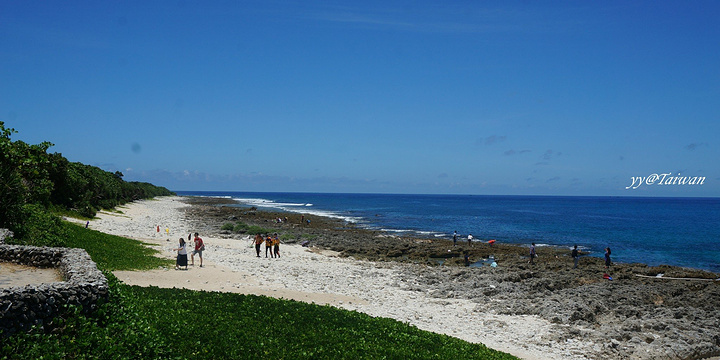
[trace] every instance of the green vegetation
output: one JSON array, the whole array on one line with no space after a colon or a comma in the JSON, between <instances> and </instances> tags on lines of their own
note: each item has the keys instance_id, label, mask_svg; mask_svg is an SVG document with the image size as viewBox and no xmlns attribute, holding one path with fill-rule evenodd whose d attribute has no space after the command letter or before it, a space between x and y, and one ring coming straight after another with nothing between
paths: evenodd
<instances>
[{"instance_id":1,"label":"green vegetation","mask_svg":"<svg viewBox=\"0 0 720 360\"><path fill-rule=\"evenodd\" d=\"M246 233L251 235L262 234L267 234L275 232L271 229L269 229L254 225L250 225L247 230Z\"/></svg>"},{"instance_id":2,"label":"green vegetation","mask_svg":"<svg viewBox=\"0 0 720 360\"><path fill-rule=\"evenodd\" d=\"M256 296L151 287L129 286L119 283L109 272L111 301L101 306L101 310L88 318L78 312L64 321L62 332L48 335L22 335L14 337L0 348L3 359L65 359L124 359L128 358L149 359L388 359L515 359L509 355L491 350L482 345L468 343L452 337L426 332L394 320L383 318L374 318L360 313L340 310L330 307Z\"/></svg>"},{"instance_id":3,"label":"green vegetation","mask_svg":"<svg viewBox=\"0 0 720 360\"><path fill-rule=\"evenodd\" d=\"M59 153L46 153L53 144L46 142L35 145L30 145L22 141L12 141L11 136L15 131L0 121L0 228L7 228L14 232L14 239L9 239L9 243L43 246L57 246L59 239L65 236L60 222L51 211L69 212L91 219L99 209L109 209L134 200L174 194L168 190L148 183L123 181L121 172L111 173L96 167L69 161Z\"/></svg>"},{"instance_id":4,"label":"green vegetation","mask_svg":"<svg viewBox=\"0 0 720 360\"><path fill-rule=\"evenodd\" d=\"M174 266L174 260L154 257L159 252L146 246L145 244L139 241L103 233L66 222L63 225L68 235L63 246L69 247L84 248L101 269L114 271L115 270L147 270L162 267L170 268Z\"/></svg>"},{"instance_id":5,"label":"green vegetation","mask_svg":"<svg viewBox=\"0 0 720 360\"><path fill-rule=\"evenodd\" d=\"M238 233L247 233L250 228L250 226L244 223L237 223L232 230Z\"/></svg>"},{"instance_id":6,"label":"green vegetation","mask_svg":"<svg viewBox=\"0 0 720 360\"><path fill-rule=\"evenodd\" d=\"M274 230L265 228L258 226L254 225L250 225L240 222L235 224L231 223L225 223L221 226L221 230L232 231L236 233L240 233L252 235L261 234L266 234L274 232Z\"/></svg>"}]
</instances>

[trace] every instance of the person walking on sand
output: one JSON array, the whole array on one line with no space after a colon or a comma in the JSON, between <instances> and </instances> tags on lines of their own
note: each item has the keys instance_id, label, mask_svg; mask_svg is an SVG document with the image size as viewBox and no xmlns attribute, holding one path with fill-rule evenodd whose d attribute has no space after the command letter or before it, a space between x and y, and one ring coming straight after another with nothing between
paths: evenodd
<instances>
[{"instance_id":1,"label":"person walking on sand","mask_svg":"<svg viewBox=\"0 0 720 360\"><path fill-rule=\"evenodd\" d=\"M280 242L279 238L277 233L275 233L273 239L274 253L276 258L280 258L279 246Z\"/></svg>"},{"instance_id":2,"label":"person walking on sand","mask_svg":"<svg viewBox=\"0 0 720 360\"><path fill-rule=\"evenodd\" d=\"M273 248L272 250L273 241L270 235L268 234L265 240L265 254L267 259L268 251L270 252L271 258L274 258Z\"/></svg>"},{"instance_id":3,"label":"person walking on sand","mask_svg":"<svg viewBox=\"0 0 720 360\"><path fill-rule=\"evenodd\" d=\"M194 240L195 247L193 253L192 251L191 260L191 265L194 266L194 258L195 254L198 254L200 259L200 266L202 269L203 265L203 258L202 253L205 247L204 244L203 240L199 237L199 233L196 232L194 235L195 235Z\"/></svg>"},{"instance_id":4,"label":"person walking on sand","mask_svg":"<svg viewBox=\"0 0 720 360\"><path fill-rule=\"evenodd\" d=\"M175 249L174 250L178 252L178 254L176 260L176 265L175 269L180 271L180 267L184 265L186 271L188 267L187 260L187 251L186 244L184 238L180 237L182 238L179 238L179 247Z\"/></svg>"},{"instance_id":5,"label":"person walking on sand","mask_svg":"<svg viewBox=\"0 0 720 360\"><path fill-rule=\"evenodd\" d=\"M606 248L605 249L605 269L608 269L612 264L610 256L611 255L611 251L609 247L608 247Z\"/></svg>"},{"instance_id":6,"label":"person walking on sand","mask_svg":"<svg viewBox=\"0 0 720 360\"><path fill-rule=\"evenodd\" d=\"M571 255L574 261L574 264L573 269L576 269L578 266L579 258L579 254L577 245L574 245L574 247L571 253Z\"/></svg>"},{"instance_id":7,"label":"person walking on sand","mask_svg":"<svg viewBox=\"0 0 720 360\"><path fill-rule=\"evenodd\" d=\"M260 254L261 250L261 246L264 241L264 240L261 234L256 234L254 240L256 253L257 257L261 257Z\"/></svg>"},{"instance_id":8,"label":"person walking on sand","mask_svg":"<svg viewBox=\"0 0 720 360\"><path fill-rule=\"evenodd\" d=\"M530 249L530 264L533 265L534 265L534 258L537 256L535 246L536 246L535 243L532 243Z\"/></svg>"}]
</instances>

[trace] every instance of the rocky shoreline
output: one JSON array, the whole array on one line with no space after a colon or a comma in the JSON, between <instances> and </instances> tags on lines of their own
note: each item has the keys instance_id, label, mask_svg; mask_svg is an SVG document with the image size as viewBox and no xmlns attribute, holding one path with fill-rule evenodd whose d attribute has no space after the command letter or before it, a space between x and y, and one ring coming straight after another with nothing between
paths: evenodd
<instances>
[{"instance_id":1,"label":"rocky shoreline","mask_svg":"<svg viewBox=\"0 0 720 360\"><path fill-rule=\"evenodd\" d=\"M405 267L407 289L423 292L437 299L469 299L480 305L476 310L507 315L536 315L557 325L551 334L537 334L554 346L591 341L596 353L583 355L592 358L658 358L701 359L720 355L720 280L720 275L698 270L666 266L652 267L642 264L615 264L605 271L603 259L582 256L578 270L573 268L569 250L553 248L539 248L536 264L530 265L527 248L512 245L475 243L459 242L455 248L449 240L390 236L381 232L358 228L339 219L312 217L310 224L300 221L310 215L268 212L234 206L231 199L197 197L187 199L186 217L197 229L211 236L231 238L241 235L220 229L223 224L241 222L262 227L280 233L288 243L308 241L315 247L334 251L343 256L379 262L401 262L419 265ZM465 254L474 262L493 256L498 266L465 267ZM612 281L603 278L604 272L613 277ZM277 223L277 218L287 218L287 222Z\"/></svg>"}]
</instances>

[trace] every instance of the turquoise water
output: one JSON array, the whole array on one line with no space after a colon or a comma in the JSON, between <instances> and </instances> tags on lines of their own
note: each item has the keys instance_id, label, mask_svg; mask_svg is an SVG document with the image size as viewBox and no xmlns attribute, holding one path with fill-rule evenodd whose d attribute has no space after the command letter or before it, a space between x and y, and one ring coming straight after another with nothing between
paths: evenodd
<instances>
[{"instance_id":1,"label":"turquoise water","mask_svg":"<svg viewBox=\"0 0 720 360\"><path fill-rule=\"evenodd\" d=\"M720 198L662 198L594 197L511 196L413 195L373 194L262 193L223 192L177 192L180 195L224 196L236 199L238 203L271 209L342 218L365 227L399 233L414 233L421 236L451 239L455 230L465 239L468 233L481 240L495 239L499 242L526 245L534 242L540 245L571 247L576 244L596 256L602 256L604 247L611 247L614 262L639 262L651 265L668 264L720 272Z\"/></svg>"}]
</instances>

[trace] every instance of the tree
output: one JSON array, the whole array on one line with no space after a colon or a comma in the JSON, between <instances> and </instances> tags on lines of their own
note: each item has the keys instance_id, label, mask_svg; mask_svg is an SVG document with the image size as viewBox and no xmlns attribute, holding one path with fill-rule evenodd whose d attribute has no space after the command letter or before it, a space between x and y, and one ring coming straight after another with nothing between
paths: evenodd
<instances>
[{"instance_id":1,"label":"tree","mask_svg":"<svg viewBox=\"0 0 720 360\"><path fill-rule=\"evenodd\" d=\"M30 145L21 141L11 141L11 135L17 132L11 128L6 128L4 122L0 121L0 227L8 228L14 232L16 237L21 238L32 235L39 240L56 225L54 220L47 216L47 207L50 203L50 199L53 188L53 184L49 177L51 165L50 157L47 153L47 149L53 144L46 142L35 145Z\"/></svg>"},{"instance_id":2,"label":"tree","mask_svg":"<svg viewBox=\"0 0 720 360\"><path fill-rule=\"evenodd\" d=\"M17 131L11 128L6 128L4 122L0 121L0 228L8 228L14 232L16 242L35 245L57 245L62 243L62 227L59 219L51 213L50 209L56 207L68 209L86 217L93 217L98 209L109 208L134 200L172 194L168 189L146 183L126 182L122 179L123 174L118 171L112 173L96 167L76 162L70 162L59 153L48 154L47 150L54 145L46 141L36 145L30 145L22 141L11 141L11 135Z\"/></svg>"}]
</instances>

